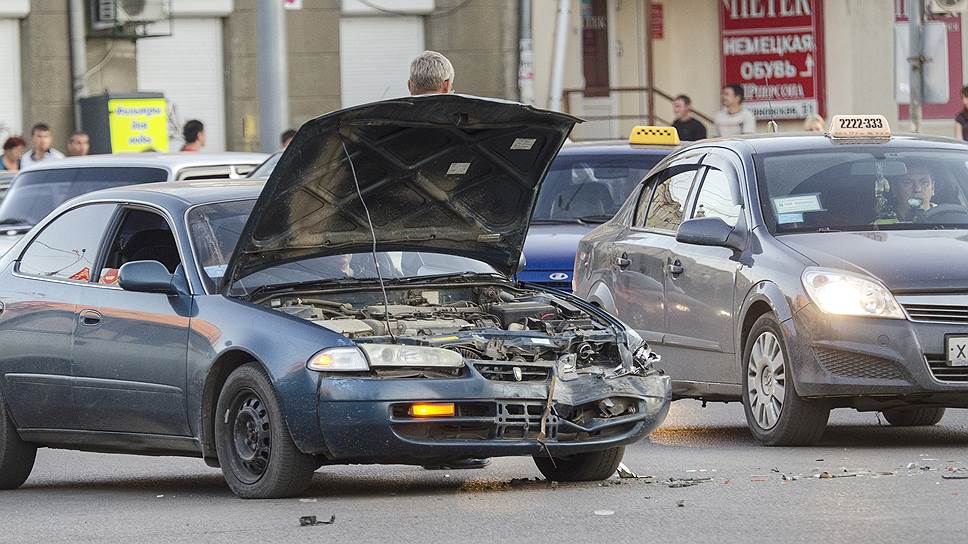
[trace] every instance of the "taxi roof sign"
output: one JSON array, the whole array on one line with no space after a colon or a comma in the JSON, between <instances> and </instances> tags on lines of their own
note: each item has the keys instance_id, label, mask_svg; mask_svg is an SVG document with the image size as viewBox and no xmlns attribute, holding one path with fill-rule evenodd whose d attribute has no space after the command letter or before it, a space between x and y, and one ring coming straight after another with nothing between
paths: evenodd
<instances>
[{"instance_id":1,"label":"taxi roof sign","mask_svg":"<svg viewBox=\"0 0 968 544\"><path fill-rule=\"evenodd\" d=\"M832 118L828 132L828 136L833 139L890 139L892 135L888 122L883 115L837 115Z\"/></svg>"},{"instance_id":2,"label":"taxi roof sign","mask_svg":"<svg viewBox=\"0 0 968 544\"><path fill-rule=\"evenodd\" d=\"M673 127L645 126L635 126L631 131L629 138L629 144L647 145L678 145L680 141L677 130Z\"/></svg>"}]
</instances>

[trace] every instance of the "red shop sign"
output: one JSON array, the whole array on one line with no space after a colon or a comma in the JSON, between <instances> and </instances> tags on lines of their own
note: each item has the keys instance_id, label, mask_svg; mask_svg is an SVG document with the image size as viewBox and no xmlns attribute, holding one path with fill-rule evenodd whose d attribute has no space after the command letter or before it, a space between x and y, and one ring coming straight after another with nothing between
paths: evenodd
<instances>
[{"instance_id":1,"label":"red shop sign","mask_svg":"<svg viewBox=\"0 0 968 544\"><path fill-rule=\"evenodd\" d=\"M822 0L721 0L720 5L720 22L722 69L722 85L738 83L744 87L745 95L744 105L759 119L802 119L814 114L825 114L824 102Z\"/></svg>"}]
</instances>

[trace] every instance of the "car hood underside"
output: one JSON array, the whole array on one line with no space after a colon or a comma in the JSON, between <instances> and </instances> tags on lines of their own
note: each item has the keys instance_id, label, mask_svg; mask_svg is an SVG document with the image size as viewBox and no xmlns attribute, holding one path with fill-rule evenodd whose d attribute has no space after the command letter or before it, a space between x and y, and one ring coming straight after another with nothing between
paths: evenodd
<instances>
[{"instance_id":1,"label":"car hood underside","mask_svg":"<svg viewBox=\"0 0 968 544\"><path fill-rule=\"evenodd\" d=\"M572 117L515 103L458 95L429 95L390 100L346 109L316 118L302 126L274 169L246 224L225 276L226 285L249 274L274 265L310 257L370 251L375 236L379 250L435 251L478 259L509 275L516 269L539 184L576 120Z\"/></svg>"}]
</instances>

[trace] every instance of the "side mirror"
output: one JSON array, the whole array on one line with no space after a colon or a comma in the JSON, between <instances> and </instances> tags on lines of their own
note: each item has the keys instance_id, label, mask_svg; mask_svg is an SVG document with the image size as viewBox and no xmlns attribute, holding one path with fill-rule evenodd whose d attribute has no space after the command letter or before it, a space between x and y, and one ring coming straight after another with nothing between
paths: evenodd
<instances>
[{"instance_id":1,"label":"side mirror","mask_svg":"<svg viewBox=\"0 0 968 544\"><path fill-rule=\"evenodd\" d=\"M677 242L698 245L724 247L741 250L742 244L739 236L734 235L734 227L729 226L719 217L703 217L690 219L680 224L676 237Z\"/></svg>"},{"instance_id":2,"label":"side mirror","mask_svg":"<svg viewBox=\"0 0 968 544\"><path fill-rule=\"evenodd\" d=\"M171 296L180 294L175 279L175 274L170 273L162 263L152 260L126 262L119 270L119 284L121 288L127 291L165 294Z\"/></svg>"}]
</instances>

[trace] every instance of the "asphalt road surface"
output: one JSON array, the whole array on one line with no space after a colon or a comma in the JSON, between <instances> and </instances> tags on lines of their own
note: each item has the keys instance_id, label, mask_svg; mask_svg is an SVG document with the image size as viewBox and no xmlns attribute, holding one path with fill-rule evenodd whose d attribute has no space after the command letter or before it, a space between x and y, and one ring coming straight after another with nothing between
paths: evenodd
<instances>
[{"instance_id":1,"label":"asphalt road surface","mask_svg":"<svg viewBox=\"0 0 968 544\"><path fill-rule=\"evenodd\" d=\"M243 501L232 496L217 471L194 459L141 457L41 450L32 476L21 490L0 493L0 542L163 542L167 544L210 542L579 542L584 543L647 542L964 542L968 533L968 479L953 479L968 474L968 410L950 410L938 427L898 429L879 425L875 414L836 410L821 445L809 448L764 448L755 444L743 426L742 408L738 404L701 406L694 401L676 402L664 426L647 441L628 448L624 461L641 478L594 483L554 485L542 479L529 458L497 459L486 469L443 472L403 466L321 468L305 498L268 501ZM299 518L309 514L327 522L335 514L334 524L300 527ZM710 480L683 488L691 478Z\"/></svg>"}]
</instances>

